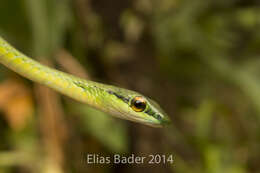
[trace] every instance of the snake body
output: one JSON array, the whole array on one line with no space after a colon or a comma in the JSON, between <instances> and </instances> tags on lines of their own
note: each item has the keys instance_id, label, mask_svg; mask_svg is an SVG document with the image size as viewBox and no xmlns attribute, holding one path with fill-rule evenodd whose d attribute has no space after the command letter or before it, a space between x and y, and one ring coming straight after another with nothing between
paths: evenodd
<instances>
[{"instance_id":1,"label":"snake body","mask_svg":"<svg viewBox=\"0 0 260 173\"><path fill-rule=\"evenodd\" d=\"M79 77L74 76L43 65L25 55L14 48L0 36L0 63L21 75L31 80L47 86L61 93L95 108L108 113L117 117L141 123L155 127L159 127L170 122L168 117L156 102L148 98L137 92L117 87L79 78Z\"/></svg>"}]
</instances>

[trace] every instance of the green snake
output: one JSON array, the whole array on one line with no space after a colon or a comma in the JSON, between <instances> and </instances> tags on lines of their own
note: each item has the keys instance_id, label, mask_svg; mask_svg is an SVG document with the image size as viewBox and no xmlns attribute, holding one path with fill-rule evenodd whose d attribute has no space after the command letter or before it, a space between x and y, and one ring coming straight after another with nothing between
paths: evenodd
<instances>
[{"instance_id":1,"label":"green snake","mask_svg":"<svg viewBox=\"0 0 260 173\"><path fill-rule=\"evenodd\" d=\"M125 89L110 85L103 84L88 80L83 79L51 68L41 64L20 52L13 47L0 36L0 62L7 67L21 75L31 80L47 86L55 90L76 100L84 103L97 109L123 119L129 120L155 127L161 127L166 124L169 124L170 120L166 114L155 101L148 98L137 92Z\"/></svg>"}]
</instances>

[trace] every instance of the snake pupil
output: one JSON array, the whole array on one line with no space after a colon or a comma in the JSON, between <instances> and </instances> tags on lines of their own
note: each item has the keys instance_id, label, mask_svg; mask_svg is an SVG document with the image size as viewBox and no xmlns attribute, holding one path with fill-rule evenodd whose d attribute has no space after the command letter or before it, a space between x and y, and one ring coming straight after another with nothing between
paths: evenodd
<instances>
[{"instance_id":1,"label":"snake pupil","mask_svg":"<svg viewBox=\"0 0 260 173\"><path fill-rule=\"evenodd\" d=\"M140 109L144 108L145 104L144 106L144 103L138 100L136 100L134 104L135 107Z\"/></svg>"},{"instance_id":2,"label":"snake pupil","mask_svg":"<svg viewBox=\"0 0 260 173\"><path fill-rule=\"evenodd\" d=\"M133 110L137 112L141 112L141 111L145 110L146 106L146 101L140 96L135 97L132 101L131 106Z\"/></svg>"}]
</instances>

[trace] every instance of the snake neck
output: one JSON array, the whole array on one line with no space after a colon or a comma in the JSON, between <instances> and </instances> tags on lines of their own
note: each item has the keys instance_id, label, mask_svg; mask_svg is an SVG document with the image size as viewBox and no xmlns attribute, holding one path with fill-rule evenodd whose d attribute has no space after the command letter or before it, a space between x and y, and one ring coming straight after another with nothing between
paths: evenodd
<instances>
[{"instance_id":1,"label":"snake neck","mask_svg":"<svg viewBox=\"0 0 260 173\"><path fill-rule=\"evenodd\" d=\"M26 56L14 48L2 38L0 36L0 62L9 68L21 75L31 80L36 82L47 86L53 89L79 101L83 102L95 107L100 106L97 100L99 95L104 94L101 92L106 92L105 90L106 86L95 82L82 79L74 76L51 68L41 64L34 60Z\"/></svg>"}]
</instances>

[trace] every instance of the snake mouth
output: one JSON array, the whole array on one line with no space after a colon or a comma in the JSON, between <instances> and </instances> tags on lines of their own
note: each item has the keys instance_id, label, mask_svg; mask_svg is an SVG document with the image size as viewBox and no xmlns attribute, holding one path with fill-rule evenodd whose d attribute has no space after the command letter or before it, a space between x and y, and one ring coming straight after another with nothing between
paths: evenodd
<instances>
[{"instance_id":1,"label":"snake mouth","mask_svg":"<svg viewBox=\"0 0 260 173\"><path fill-rule=\"evenodd\" d=\"M164 118L166 119L163 119L157 122L149 121L145 123L145 122L143 123L149 126L161 128L167 126L171 124L171 122L169 118Z\"/></svg>"},{"instance_id":2,"label":"snake mouth","mask_svg":"<svg viewBox=\"0 0 260 173\"><path fill-rule=\"evenodd\" d=\"M161 128L170 124L171 124L171 121L169 117L167 116L163 116L159 121L158 119L154 120L138 117L137 116L133 117L128 115L126 119L130 120L131 121L137 122L151 127Z\"/></svg>"}]
</instances>

